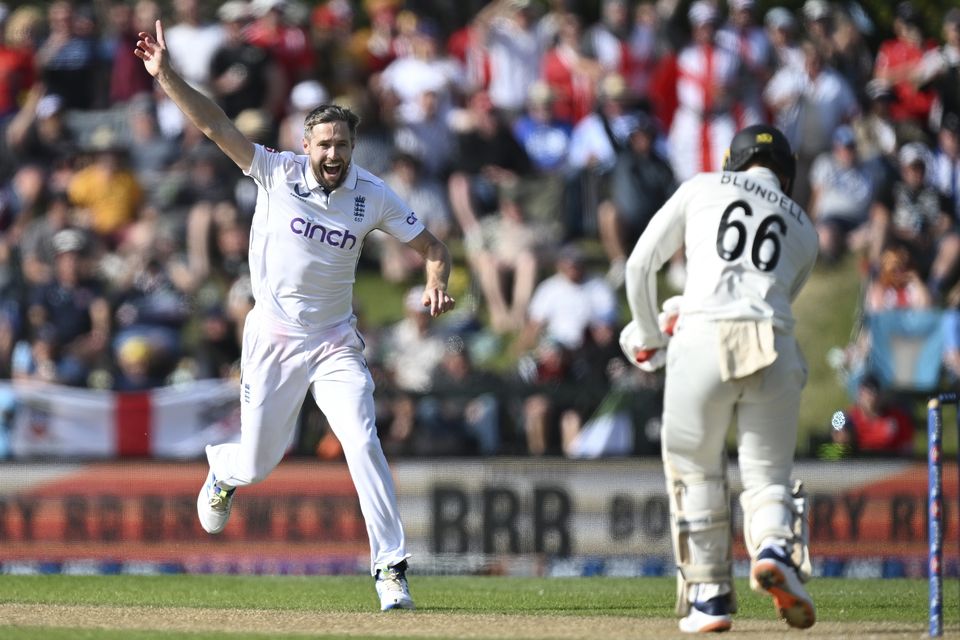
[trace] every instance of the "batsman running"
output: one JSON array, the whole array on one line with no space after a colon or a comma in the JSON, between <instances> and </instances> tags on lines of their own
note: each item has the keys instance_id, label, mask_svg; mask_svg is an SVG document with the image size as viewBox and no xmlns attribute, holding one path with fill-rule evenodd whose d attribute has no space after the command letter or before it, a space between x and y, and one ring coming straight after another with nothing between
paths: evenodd
<instances>
[{"instance_id":1,"label":"batsman running","mask_svg":"<svg viewBox=\"0 0 960 640\"><path fill-rule=\"evenodd\" d=\"M427 281L421 302L434 317L452 309L456 301L446 292L451 260L446 246L426 230L413 211L379 178L351 162L359 117L338 105L319 105L305 117L302 154L280 153L248 140L216 104L189 86L169 63L161 22L156 21L156 36L141 31L135 53L181 111L259 186L251 228L249 260L255 306L244 321L241 368L241 442L206 447L210 470L198 497L198 516L205 531L219 534L227 524L236 488L263 481L280 461L292 437L300 407L308 389L340 441L358 495L371 546L371 569L382 610L414 607L406 580L407 554L392 478L377 433L373 398L374 384L363 357L363 344L351 305L356 266L365 237L374 229L384 230L424 255Z\"/></svg>"},{"instance_id":2,"label":"batsman running","mask_svg":"<svg viewBox=\"0 0 960 640\"><path fill-rule=\"evenodd\" d=\"M806 365L793 334L794 320L790 306L814 268L818 247L817 235L809 216L789 197L795 173L795 158L784 135L774 127L756 124L737 132L731 143L721 172L701 173L686 181L654 216L627 261L626 289L632 320L621 333L620 346L633 364L650 371L666 364L662 434L662 453L670 505L673 544L678 573L677 611L681 631L694 633L730 630L737 605L732 579L731 530L725 445L729 425L736 427L745 541L751 560L751 587L770 595L779 614L790 627L807 628L815 624L815 606L803 585L810 575L805 495L801 484L792 480L801 392L806 380ZM657 272L679 248L684 247L689 274L682 296L665 301L663 313L658 310Z\"/></svg>"}]
</instances>

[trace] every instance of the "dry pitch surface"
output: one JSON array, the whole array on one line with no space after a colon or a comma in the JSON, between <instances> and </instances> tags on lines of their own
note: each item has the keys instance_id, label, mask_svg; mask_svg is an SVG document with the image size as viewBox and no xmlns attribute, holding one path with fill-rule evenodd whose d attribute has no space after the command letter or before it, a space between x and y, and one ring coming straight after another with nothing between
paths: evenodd
<instances>
[{"instance_id":1,"label":"dry pitch surface","mask_svg":"<svg viewBox=\"0 0 960 640\"><path fill-rule=\"evenodd\" d=\"M674 619L618 616L567 616L401 612L387 614L310 612L242 609L203 609L183 607L142 607L17 604L0 604L0 622L29 629L39 627L152 631L178 632L220 632L225 639L238 632L323 637L485 638L494 639L564 640L585 639L622 640L644 638L689 637L678 633ZM779 621L737 620L732 633L727 635L760 638L873 638L892 639L925 637L926 629L919 625L900 622L848 622L822 621L803 633L788 629ZM386 625L384 615L390 615Z\"/></svg>"}]
</instances>

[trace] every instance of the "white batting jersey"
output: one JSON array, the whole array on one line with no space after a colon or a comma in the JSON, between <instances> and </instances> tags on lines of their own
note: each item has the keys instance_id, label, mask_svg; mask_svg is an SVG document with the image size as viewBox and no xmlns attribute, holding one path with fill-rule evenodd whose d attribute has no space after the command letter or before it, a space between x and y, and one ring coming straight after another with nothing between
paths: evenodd
<instances>
[{"instance_id":1,"label":"white batting jersey","mask_svg":"<svg viewBox=\"0 0 960 640\"><path fill-rule=\"evenodd\" d=\"M318 330L339 324L352 316L352 294L357 264L364 240L371 230L379 229L392 235L402 242L409 242L425 229L413 211L378 177L352 163L344 183L328 194L320 186L309 165L308 156L276 151L255 144L254 160L246 173L258 184L258 195L250 233L249 261L255 302L278 320L299 329Z\"/></svg>"},{"instance_id":2,"label":"white batting jersey","mask_svg":"<svg viewBox=\"0 0 960 640\"><path fill-rule=\"evenodd\" d=\"M767 168L753 167L745 171L702 173L686 181L654 216L635 246L628 261L627 296L643 348L659 348L666 341L658 326L656 275L661 267L681 246L685 246L687 278L681 306L681 317L696 315L709 320L732 320L771 319L778 331L791 332L794 324L791 303L812 271L818 251L817 232L805 211L781 191L777 176Z\"/></svg>"}]
</instances>

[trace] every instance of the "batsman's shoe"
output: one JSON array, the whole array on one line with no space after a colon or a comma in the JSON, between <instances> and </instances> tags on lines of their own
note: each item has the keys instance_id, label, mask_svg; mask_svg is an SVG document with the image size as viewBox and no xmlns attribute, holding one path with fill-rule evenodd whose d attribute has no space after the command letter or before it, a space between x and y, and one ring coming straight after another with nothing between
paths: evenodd
<instances>
[{"instance_id":1,"label":"batsman's shoe","mask_svg":"<svg viewBox=\"0 0 960 640\"><path fill-rule=\"evenodd\" d=\"M226 490L218 486L214 474L211 468L199 494L197 504L198 515L202 528L207 532L213 534L220 533L225 527L230 515L235 488Z\"/></svg>"},{"instance_id":2,"label":"batsman's shoe","mask_svg":"<svg viewBox=\"0 0 960 640\"><path fill-rule=\"evenodd\" d=\"M758 590L769 594L772 598L779 615L791 627L803 629L811 627L816 621L813 600L805 589L792 563L782 552L769 547L761 550L751 570L753 581L759 586Z\"/></svg>"},{"instance_id":3,"label":"batsman's shoe","mask_svg":"<svg viewBox=\"0 0 960 640\"><path fill-rule=\"evenodd\" d=\"M705 602L695 602L691 605L689 614L679 621L679 627L682 632L689 633L705 633L730 631L732 624L732 618L730 614L730 594L713 597Z\"/></svg>"},{"instance_id":4,"label":"batsman's shoe","mask_svg":"<svg viewBox=\"0 0 960 640\"><path fill-rule=\"evenodd\" d=\"M394 609L414 609L414 603L410 595L408 584L405 574L408 565L405 560L384 570L377 569L375 585L381 606L381 611L386 611Z\"/></svg>"}]
</instances>

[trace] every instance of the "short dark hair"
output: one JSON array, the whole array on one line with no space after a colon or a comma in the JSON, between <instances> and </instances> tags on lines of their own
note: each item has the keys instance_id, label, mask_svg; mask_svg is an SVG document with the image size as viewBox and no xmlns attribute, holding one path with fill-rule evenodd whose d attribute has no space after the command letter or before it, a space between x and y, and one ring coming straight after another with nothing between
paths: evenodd
<instances>
[{"instance_id":1,"label":"short dark hair","mask_svg":"<svg viewBox=\"0 0 960 640\"><path fill-rule=\"evenodd\" d=\"M314 109L305 117L304 126L304 137L308 138L314 126L318 124L336 122L341 121L346 123L350 132L351 140L355 140L357 130L360 120L359 116L346 107L334 104L322 104Z\"/></svg>"}]
</instances>

